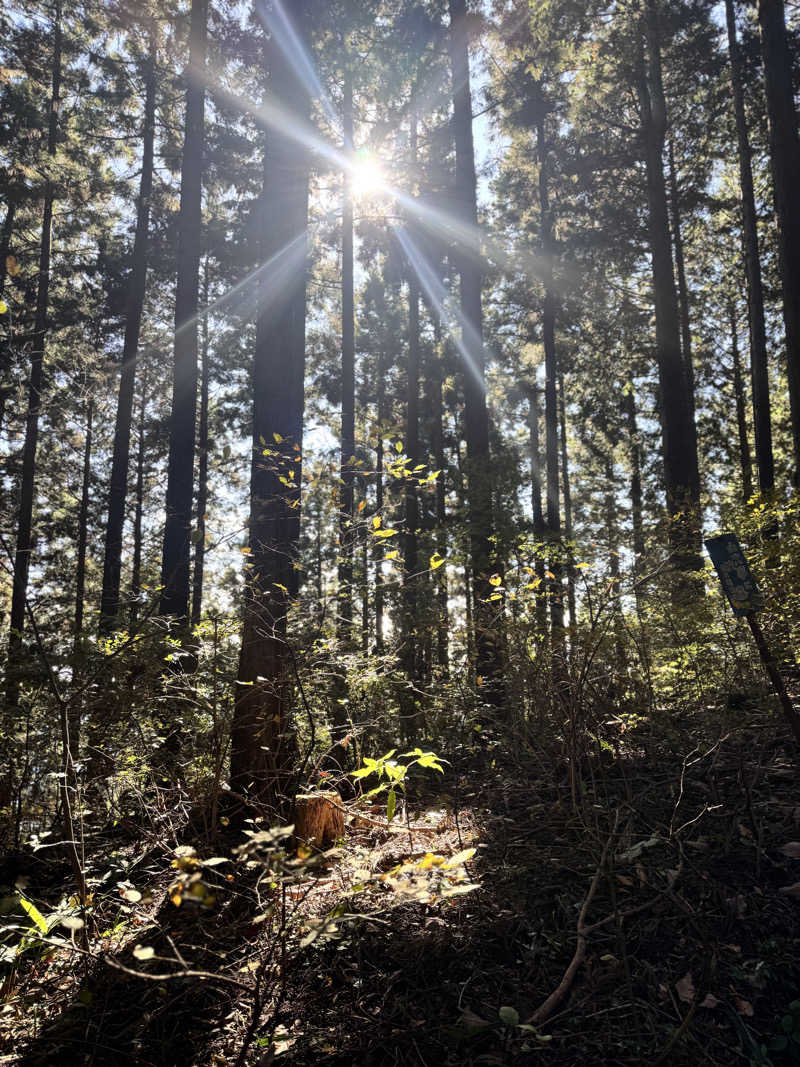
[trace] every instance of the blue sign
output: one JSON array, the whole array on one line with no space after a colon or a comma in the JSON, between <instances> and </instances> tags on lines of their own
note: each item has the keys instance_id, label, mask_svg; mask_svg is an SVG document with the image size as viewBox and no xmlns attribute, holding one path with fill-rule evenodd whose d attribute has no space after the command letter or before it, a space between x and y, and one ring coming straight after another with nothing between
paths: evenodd
<instances>
[{"instance_id":1,"label":"blue sign","mask_svg":"<svg viewBox=\"0 0 800 1067\"><path fill-rule=\"evenodd\" d=\"M762 609L764 602L764 596L758 589L736 535L724 534L705 541L705 545L734 613L737 617L744 617Z\"/></svg>"}]
</instances>

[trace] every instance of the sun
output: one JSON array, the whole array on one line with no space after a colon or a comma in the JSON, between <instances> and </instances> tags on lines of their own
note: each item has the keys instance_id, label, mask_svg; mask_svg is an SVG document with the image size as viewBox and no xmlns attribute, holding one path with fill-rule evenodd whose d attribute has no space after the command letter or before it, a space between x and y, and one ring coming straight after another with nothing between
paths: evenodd
<instances>
[{"instance_id":1,"label":"sun","mask_svg":"<svg viewBox=\"0 0 800 1067\"><path fill-rule=\"evenodd\" d=\"M385 186L385 177L378 161L368 150L362 149L357 152L350 169L351 187L354 197L361 197L376 193Z\"/></svg>"}]
</instances>

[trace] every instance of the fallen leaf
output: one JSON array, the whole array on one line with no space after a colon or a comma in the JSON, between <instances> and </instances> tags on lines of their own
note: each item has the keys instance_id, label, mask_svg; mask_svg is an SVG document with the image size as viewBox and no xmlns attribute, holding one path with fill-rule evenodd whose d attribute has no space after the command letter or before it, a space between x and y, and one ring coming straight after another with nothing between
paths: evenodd
<instances>
[{"instance_id":1,"label":"fallen leaf","mask_svg":"<svg viewBox=\"0 0 800 1067\"><path fill-rule=\"evenodd\" d=\"M712 1009L716 1008L720 1002L715 996L709 993L705 997L700 1006L701 1008Z\"/></svg>"},{"instance_id":2,"label":"fallen leaf","mask_svg":"<svg viewBox=\"0 0 800 1067\"><path fill-rule=\"evenodd\" d=\"M778 850L787 858L800 859L800 842L788 842Z\"/></svg>"},{"instance_id":3,"label":"fallen leaf","mask_svg":"<svg viewBox=\"0 0 800 1067\"><path fill-rule=\"evenodd\" d=\"M800 898L800 882L796 882L791 885L779 888L779 893L783 895L795 898Z\"/></svg>"},{"instance_id":4,"label":"fallen leaf","mask_svg":"<svg viewBox=\"0 0 800 1067\"><path fill-rule=\"evenodd\" d=\"M695 989L691 973L688 971L686 975L675 983L675 988L678 995L681 1000L687 1003L693 1002L695 995Z\"/></svg>"}]
</instances>

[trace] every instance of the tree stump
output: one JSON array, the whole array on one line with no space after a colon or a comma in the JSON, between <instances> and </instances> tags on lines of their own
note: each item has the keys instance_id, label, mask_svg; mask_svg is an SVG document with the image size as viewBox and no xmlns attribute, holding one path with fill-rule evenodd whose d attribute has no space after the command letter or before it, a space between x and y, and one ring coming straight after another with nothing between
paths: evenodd
<instances>
[{"instance_id":1,"label":"tree stump","mask_svg":"<svg viewBox=\"0 0 800 1067\"><path fill-rule=\"evenodd\" d=\"M294 825L294 836L296 843L323 849L344 835L344 815L339 794L333 791L321 791L297 795L295 802Z\"/></svg>"}]
</instances>

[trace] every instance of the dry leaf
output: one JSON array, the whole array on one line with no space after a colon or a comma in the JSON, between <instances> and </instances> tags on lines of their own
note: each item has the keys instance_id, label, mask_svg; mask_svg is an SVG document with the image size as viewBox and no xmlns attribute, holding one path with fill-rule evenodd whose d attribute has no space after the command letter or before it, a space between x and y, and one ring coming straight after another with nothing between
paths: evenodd
<instances>
[{"instance_id":1,"label":"dry leaf","mask_svg":"<svg viewBox=\"0 0 800 1067\"><path fill-rule=\"evenodd\" d=\"M748 1001L735 995L734 1000L737 1013L745 1016L752 1017L754 1014L754 1010L752 1004Z\"/></svg>"},{"instance_id":2,"label":"dry leaf","mask_svg":"<svg viewBox=\"0 0 800 1067\"><path fill-rule=\"evenodd\" d=\"M778 890L780 894L796 898L800 898L800 881L788 886L782 887Z\"/></svg>"},{"instance_id":3,"label":"dry leaf","mask_svg":"<svg viewBox=\"0 0 800 1067\"><path fill-rule=\"evenodd\" d=\"M691 1003L695 997L695 989L691 973L687 972L685 976L676 982L674 987L680 999L687 1003Z\"/></svg>"},{"instance_id":4,"label":"dry leaf","mask_svg":"<svg viewBox=\"0 0 800 1067\"><path fill-rule=\"evenodd\" d=\"M716 1008L720 1002L714 995L709 993L705 997L700 1006L701 1008L712 1009Z\"/></svg>"},{"instance_id":5,"label":"dry leaf","mask_svg":"<svg viewBox=\"0 0 800 1067\"><path fill-rule=\"evenodd\" d=\"M779 851L788 858L796 859L800 859L800 842L789 842L782 846Z\"/></svg>"}]
</instances>

